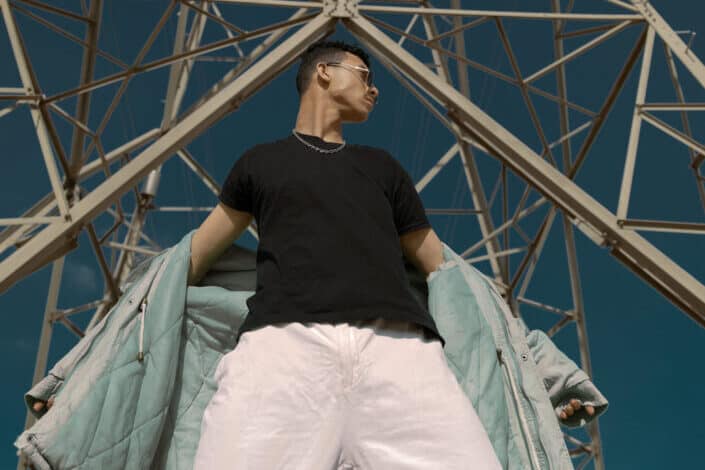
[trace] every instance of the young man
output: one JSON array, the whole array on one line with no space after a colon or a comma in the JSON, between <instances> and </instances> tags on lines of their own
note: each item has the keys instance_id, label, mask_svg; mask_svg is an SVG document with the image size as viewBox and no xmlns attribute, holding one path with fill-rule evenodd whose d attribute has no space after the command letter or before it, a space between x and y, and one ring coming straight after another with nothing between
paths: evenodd
<instances>
[{"instance_id":1,"label":"young man","mask_svg":"<svg viewBox=\"0 0 705 470\"><path fill-rule=\"evenodd\" d=\"M404 168L384 149L345 143L342 134L343 122L365 122L378 97L367 54L359 48L335 40L316 43L303 54L296 82L301 104L291 136L249 148L235 163L224 183L217 206L193 236L189 284L197 283L213 263L255 218L259 236L256 293L246 301L250 311L239 332L238 346L221 360L214 374L218 387L205 411L195 469L287 469L326 470L338 468L385 469L497 469L501 468L483 426L446 363L442 339L429 313L415 299L408 285L402 253L427 276L443 262L441 243L428 222L420 198Z\"/></svg>"}]
</instances>

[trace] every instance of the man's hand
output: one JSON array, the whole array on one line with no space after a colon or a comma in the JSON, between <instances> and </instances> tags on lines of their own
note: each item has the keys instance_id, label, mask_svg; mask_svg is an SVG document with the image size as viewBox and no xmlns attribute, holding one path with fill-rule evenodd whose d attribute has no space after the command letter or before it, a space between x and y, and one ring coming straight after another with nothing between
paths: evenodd
<instances>
[{"instance_id":1,"label":"man's hand","mask_svg":"<svg viewBox=\"0 0 705 470\"><path fill-rule=\"evenodd\" d=\"M33 404L33 410L37 412L41 411L44 407L46 404L47 410L51 408L53 406L54 400L54 395L52 395L48 400L47 402L42 401L38 401Z\"/></svg>"},{"instance_id":2,"label":"man's hand","mask_svg":"<svg viewBox=\"0 0 705 470\"><path fill-rule=\"evenodd\" d=\"M560 411L559 417L564 420L571 416L583 406L580 400L575 399L571 399L569 404L565 406L561 412ZM594 415L595 411L593 406L588 405L584 408L590 416Z\"/></svg>"}]
</instances>

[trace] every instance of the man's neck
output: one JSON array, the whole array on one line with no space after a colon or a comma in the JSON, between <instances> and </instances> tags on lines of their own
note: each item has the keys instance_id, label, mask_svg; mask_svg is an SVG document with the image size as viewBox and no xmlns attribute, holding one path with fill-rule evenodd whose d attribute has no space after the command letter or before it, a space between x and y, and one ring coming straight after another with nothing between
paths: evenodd
<instances>
[{"instance_id":1,"label":"man's neck","mask_svg":"<svg viewBox=\"0 0 705 470\"><path fill-rule=\"evenodd\" d=\"M321 102L312 100L306 96L301 102L294 128L296 132L318 137L327 142L342 144L344 140L342 133L342 123L338 115L333 111L336 107L328 106Z\"/></svg>"}]
</instances>

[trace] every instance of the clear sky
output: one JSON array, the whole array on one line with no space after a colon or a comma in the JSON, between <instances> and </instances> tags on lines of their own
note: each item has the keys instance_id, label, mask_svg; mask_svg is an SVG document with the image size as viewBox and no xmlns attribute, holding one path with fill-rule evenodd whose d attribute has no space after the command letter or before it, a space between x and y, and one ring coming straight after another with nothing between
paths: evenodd
<instances>
[{"instance_id":1,"label":"clear sky","mask_svg":"<svg viewBox=\"0 0 705 470\"><path fill-rule=\"evenodd\" d=\"M697 468L697 451L705 438L700 422L705 416L700 403L705 382L701 360L705 351L705 330L577 230L576 241L595 382L611 404L600 422L607 468ZM30 388L51 267L46 267L21 281L0 297L0 314L5 318L0 334L1 377L0 468L13 468L17 464L13 442L24 426L23 393ZM344 127L345 140L387 148L417 182L454 142L450 133L373 57L380 102L365 123ZM296 62L233 113L188 145L189 150L219 183L242 152L254 144L286 136L294 125L298 104L294 83ZM629 212L631 218L704 222L686 150L645 124ZM49 191L49 182L26 106L0 119L3 164L0 217L17 217ZM577 178L578 184L611 211L616 211L640 60L635 68ZM636 40L641 26L632 26L609 42L594 49L568 66L568 98L596 112ZM16 15L42 90L48 96L75 87L79 79L81 48L20 14ZM135 78L105 132L103 144L107 151L159 124L168 71L166 67ZM163 1L106 1L100 39L101 48L125 62L132 62L167 4ZM475 103L537 151L541 147L518 90L471 69L470 92ZM560 216L554 224L526 297L566 309L572 308ZM67 309L99 298L104 285L86 234L80 234L78 249L67 258L59 306ZM551 61L553 52L547 22L504 21L524 77ZM176 157L164 164L157 206L211 206L217 200ZM705 237L644 232L643 236L699 280L705 283ZM457 156L421 194L426 208L473 208ZM691 49L705 59L704 3L660 0L652 2L676 31L698 31ZM513 73L491 21L466 34L468 57L508 74ZM146 233L163 247L169 247L201 222L206 213L160 213L150 216ZM473 215L429 215L438 236L458 253L475 243L480 235ZM248 30L287 17L293 10L269 7L265 16L256 7L222 6L227 19ZM190 104L234 64L221 61L200 61L194 69L186 99ZM657 42L647 102L674 100L661 44ZM546 11L552 2L492 1L463 1L463 8ZM0 33L0 87L20 86L4 27ZM559 138L554 104L534 95L533 99L551 143ZM75 336L57 324L49 357L50 367L75 344ZM95 129L118 86L110 86L94 92L89 126ZM145 60L150 61L170 53L176 23L173 15ZM490 194L499 171L496 160L478 152L477 157L486 191ZM575 328L571 325L555 336L555 342L578 361ZM521 310L530 326L546 328L558 318L526 306ZM704 92L678 63L688 101L705 102ZM513 210L525 187L516 177L509 178L509 208ZM690 113L695 138L704 141L703 113ZM545 208L521 225L532 238L545 213ZM53 115L65 148L70 149L70 125ZM41 14L81 37L83 31L73 22L45 13ZM576 0L575 11L595 11L604 1ZM118 71L115 66L99 58L96 74L99 78ZM220 26L207 26L204 43L224 38ZM356 41L341 25L331 39ZM538 79L536 86L554 93L553 78ZM51 3L78 12L79 1L65 0ZM237 242L254 250L256 241L247 233ZM95 222L102 234L112 221L104 215ZM501 193L492 210L498 226L501 214ZM68 99L57 104L73 113L76 100ZM585 122L585 116L571 114L572 129ZM218 57L236 57L232 47L212 54ZM581 45L585 38L566 41L566 51ZM525 245L515 231L509 239L513 247ZM404 47L418 55L421 48L407 40ZM78 315L71 319L84 326L90 315ZM512 268L518 266L523 253L511 257ZM85 182L88 190L98 185L99 177ZM129 214L134 203L125 197L124 210ZM383 20L402 28L401 18ZM412 33L423 37L423 29L417 23ZM241 46L248 53L258 40ZM662 117L679 127L678 118ZM569 31L589 25L570 24ZM488 273L485 261L475 265ZM574 152L580 147L582 136L573 145ZM420 60L432 62L427 53Z\"/></svg>"}]
</instances>

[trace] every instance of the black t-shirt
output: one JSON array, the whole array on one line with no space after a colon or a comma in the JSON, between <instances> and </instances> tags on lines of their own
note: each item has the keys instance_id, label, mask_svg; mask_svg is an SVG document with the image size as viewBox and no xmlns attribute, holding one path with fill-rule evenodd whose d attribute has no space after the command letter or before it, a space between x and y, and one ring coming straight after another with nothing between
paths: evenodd
<instances>
[{"instance_id":1,"label":"black t-shirt","mask_svg":"<svg viewBox=\"0 0 705 470\"><path fill-rule=\"evenodd\" d=\"M253 214L257 223L259 242L257 252L257 282L255 294L246 300L250 311L238 334L266 325L283 322L349 322L380 317L390 320L403 320L422 325L430 335L445 343L429 313L413 295L404 265L399 235L417 229L430 226L418 193L405 169L384 149L347 143L341 151L325 154L312 149L301 142L293 134L285 138L251 147L235 162L222 187L219 200L231 208ZM298 133L303 139L322 149L336 149L340 144L324 141L320 137Z\"/></svg>"}]
</instances>

